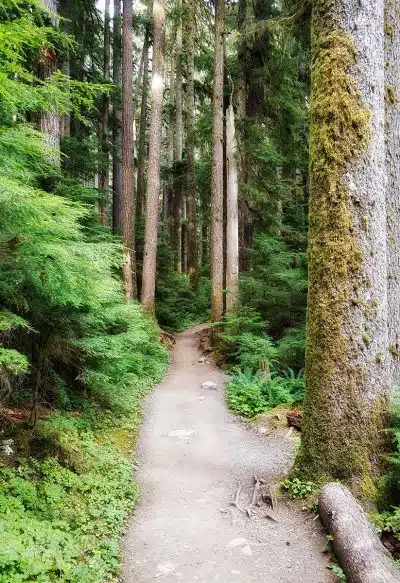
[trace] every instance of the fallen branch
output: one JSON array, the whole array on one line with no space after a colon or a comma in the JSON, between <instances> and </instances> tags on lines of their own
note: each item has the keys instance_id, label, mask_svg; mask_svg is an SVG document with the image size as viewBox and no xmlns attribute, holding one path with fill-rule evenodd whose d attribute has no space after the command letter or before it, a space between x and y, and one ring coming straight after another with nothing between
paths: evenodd
<instances>
[{"instance_id":1,"label":"fallen branch","mask_svg":"<svg viewBox=\"0 0 400 583\"><path fill-rule=\"evenodd\" d=\"M338 483L331 483L326 485L322 491L319 501L321 518L326 527L333 537L333 547L341 566L346 572L349 583L395 583L400 581L400 573L391 564L391 557L380 541L374 529L360 506L347 488Z\"/></svg>"}]
</instances>

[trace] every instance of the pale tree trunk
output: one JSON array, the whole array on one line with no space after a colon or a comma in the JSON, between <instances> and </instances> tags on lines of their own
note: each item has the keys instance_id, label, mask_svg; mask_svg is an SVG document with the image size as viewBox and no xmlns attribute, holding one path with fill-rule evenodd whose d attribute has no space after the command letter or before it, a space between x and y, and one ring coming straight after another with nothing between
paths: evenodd
<instances>
[{"instance_id":1,"label":"pale tree trunk","mask_svg":"<svg viewBox=\"0 0 400 583\"><path fill-rule=\"evenodd\" d=\"M384 119L385 107L384 80L384 0L365 0L361 3L348 0L333 3L329 0L321 0L314 4L312 27L311 177L309 254L309 288L307 330L306 372L307 384L304 429L301 452L297 461L300 472L317 482L331 478L344 481L360 496L373 497L378 462L384 436L382 432L388 407L387 267Z\"/></svg>"},{"instance_id":2,"label":"pale tree trunk","mask_svg":"<svg viewBox=\"0 0 400 583\"><path fill-rule=\"evenodd\" d=\"M121 133L122 121L121 98L122 76L122 65L121 58L122 54L121 35L121 0L114 0L113 37L113 84L117 89L114 94L113 101L113 229L115 233L122 234L122 218L123 214L122 209L122 138Z\"/></svg>"},{"instance_id":3,"label":"pale tree trunk","mask_svg":"<svg viewBox=\"0 0 400 583\"><path fill-rule=\"evenodd\" d=\"M174 62L173 56L171 56L169 86L169 96L168 119L168 164L170 173L170 177L168 183L168 219L167 226L171 248L173 249L174 245L174 207L173 178L172 173L174 161L174 148L175 126L175 85ZM175 262L173 262L173 266L175 266Z\"/></svg>"},{"instance_id":4,"label":"pale tree trunk","mask_svg":"<svg viewBox=\"0 0 400 583\"><path fill-rule=\"evenodd\" d=\"M179 19L176 32L176 51L175 74L175 122L174 145L174 172L181 174L182 169L181 167L183 148L183 103L182 80L182 14L182 0L176 0L176 6L179 12ZM176 176L174 182L174 229L173 246L175 253L175 266L178 273L182 273L182 223L183 189L182 176Z\"/></svg>"},{"instance_id":5,"label":"pale tree trunk","mask_svg":"<svg viewBox=\"0 0 400 583\"><path fill-rule=\"evenodd\" d=\"M193 287L197 286L197 227L196 204L196 185L195 162L195 142L194 127L195 105L194 71L195 65L196 15L196 4L194 0L188 0L187 6L186 62L187 60L186 79L186 141L187 163L186 191L187 201L187 233L188 253L187 257L188 273Z\"/></svg>"},{"instance_id":6,"label":"pale tree trunk","mask_svg":"<svg viewBox=\"0 0 400 583\"><path fill-rule=\"evenodd\" d=\"M385 33L386 54L385 58L386 66L385 70L386 78L386 150L387 198L388 255L388 299L389 343L391 359L391 381L397 388L400 384L400 225L399 221L400 203L400 67L400 3L393 0L386 0L385 19Z\"/></svg>"},{"instance_id":7,"label":"pale tree trunk","mask_svg":"<svg viewBox=\"0 0 400 583\"><path fill-rule=\"evenodd\" d=\"M143 50L143 81L140 120L139 147L138 150L138 169L137 188L138 214L143 216L145 203L144 199L145 195L145 168L146 146L147 115L148 97L148 89L149 47L149 28L146 32Z\"/></svg>"},{"instance_id":8,"label":"pale tree trunk","mask_svg":"<svg viewBox=\"0 0 400 583\"><path fill-rule=\"evenodd\" d=\"M226 237L227 241L226 282L226 307L228 312L234 312L237 307L239 288L239 240L238 217L238 179L237 156L237 148L235 128L235 117L232 102L227 112L226 127L226 147L227 169L227 232Z\"/></svg>"},{"instance_id":9,"label":"pale tree trunk","mask_svg":"<svg viewBox=\"0 0 400 583\"><path fill-rule=\"evenodd\" d=\"M237 23L240 36L238 47L238 72L236 102L237 116L242 125L247 115L247 100L248 96L247 69L247 55L246 42L244 38L247 17L248 5L248 0L239 0ZM244 271L248 269L248 242L246 237L246 233L249 229L250 214L243 196L240 192L239 197L239 201L240 257L240 268ZM240 148L240 157L238 160L238 176L239 184L245 187L248 181L248 165L245 147Z\"/></svg>"},{"instance_id":10,"label":"pale tree trunk","mask_svg":"<svg viewBox=\"0 0 400 583\"><path fill-rule=\"evenodd\" d=\"M60 115L55 111L45 111L40 114L39 125L39 129L46 137L47 142L55 152L51 155L51 161L59 167L61 163L59 151L60 151ZM45 80L51 77L57 70L57 56L52 48L46 47L42 52L40 60L40 75L41 79ZM53 13L51 20L54 27L57 28L57 0L43 0L44 6Z\"/></svg>"},{"instance_id":11,"label":"pale tree trunk","mask_svg":"<svg viewBox=\"0 0 400 583\"><path fill-rule=\"evenodd\" d=\"M101 224L106 225L107 223L109 184L109 114L110 100L108 95L104 95L103 100L101 118L101 138L103 158L103 166L100 173L100 220ZM110 82L110 59L111 55L110 44L110 0L105 0L104 25L104 44L103 67L103 76L106 83Z\"/></svg>"},{"instance_id":12,"label":"pale tree trunk","mask_svg":"<svg viewBox=\"0 0 400 583\"><path fill-rule=\"evenodd\" d=\"M135 213L134 181L133 138L133 111L132 88L133 75L132 60L133 39L132 30L132 16L133 4L132 0L124 0L123 5L122 74L122 171L123 175L122 186L122 238L124 249L124 260L123 271L125 290L125 294L128 299L133 299L137 298L136 280L135 229L134 221Z\"/></svg>"},{"instance_id":13,"label":"pale tree trunk","mask_svg":"<svg viewBox=\"0 0 400 583\"><path fill-rule=\"evenodd\" d=\"M164 77L165 26L165 16L166 0L154 0L153 7L153 54L152 77L152 104L149 135L149 156L147 182L146 209L146 220L143 269L142 304L147 311L154 313L155 307L156 262L157 254L158 230L158 216L161 182L160 178L163 107Z\"/></svg>"},{"instance_id":14,"label":"pale tree trunk","mask_svg":"<svg viewBox=\"0 0 400 583\"><path fill-rule=\"evenodd\" d=\"M223 137L224 131L223 95L224 77L224 26L225 0L215 0L215 56L214 79L212 113L213 117L212 146L211 208L211 261L212 295L211 316L213 322L220 321L223 315L223 197L224 183L223 179L224 161Z\"/></svg>"}]
</instances>

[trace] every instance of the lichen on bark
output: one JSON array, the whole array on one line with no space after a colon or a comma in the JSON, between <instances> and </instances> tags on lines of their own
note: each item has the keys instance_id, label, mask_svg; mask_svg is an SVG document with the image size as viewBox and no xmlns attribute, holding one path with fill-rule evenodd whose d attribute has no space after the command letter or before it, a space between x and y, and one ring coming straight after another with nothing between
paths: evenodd
<instances>
[{"instance_id":1,"label":"lichen on bark","mask_svg":"<svg viewBox=\"0 0 400 583\"><path fill-rule=\"evenodd\" d=\"M387 405L385 395L368 404L363 391L369 371L360 354L373 349L373 333L365 323L373 317L372 303L377 300L362 293L368 285L362 264L368 260L359 243L359 232L368 231L368 218L362 216L356 225L354 219L354 207L357 203L357 188L352 182L349 169L361 159L369 146L371 134L371 111L363 102L355 74L358 58L357 46L349 33L334 17L335 10L329 2L317 0L314 6L311 121L311 178L309 260L310 265L307 327L308 333L306 364L307 388L303 441L296 462L295 471L318 482L337 479L347 482L360 496L371 497L374 492L374 469L381 436L382 421ZM358 320L365 328L349 330L348 320L356 310L359 315ZM381 357L374 355L374 366L384 366Z\"/></svg>"}]
</instances>

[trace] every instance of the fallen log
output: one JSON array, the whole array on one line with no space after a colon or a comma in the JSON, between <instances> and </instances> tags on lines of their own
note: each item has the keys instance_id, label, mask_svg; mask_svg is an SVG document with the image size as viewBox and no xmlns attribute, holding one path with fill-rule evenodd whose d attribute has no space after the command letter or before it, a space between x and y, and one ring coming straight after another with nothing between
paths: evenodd
<instances>
[{"instance_id":1,"label":"fallen log","mask_svg":"<svg viewBox=\"0 0 400 583\"><path fill-rule=\"evenodd\" d=\"M374 528L361 507L347 488L338 483L330 483L323 488L319 500L319 510L322 521L333 538L333 548L341 566L346 573L349 583L395 583L400 581L400 573L392 564L392 559L380 540Z\"/></svg>"}]
</instances>

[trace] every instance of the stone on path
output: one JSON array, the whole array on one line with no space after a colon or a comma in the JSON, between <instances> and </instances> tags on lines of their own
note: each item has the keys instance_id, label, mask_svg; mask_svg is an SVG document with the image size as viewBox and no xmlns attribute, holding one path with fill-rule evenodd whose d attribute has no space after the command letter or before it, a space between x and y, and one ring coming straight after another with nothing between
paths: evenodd
<instances>
[{"instance_id":1,"label":"stone on path","mask_svg":"<svg viewBox=\"0 0 400 583\"><path fill-rule=\"evenodd\" d=\"M216 390L217 388L217 386L215 382L211 381L207 381L203 383L202 382L201 388L207 390Z\"/></svg>"}]
</instances>

